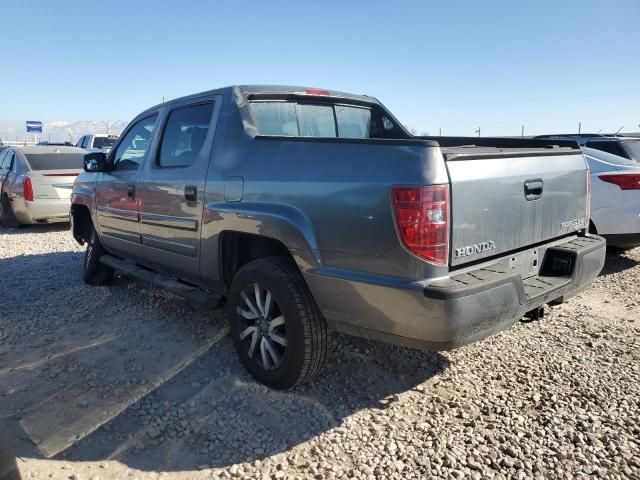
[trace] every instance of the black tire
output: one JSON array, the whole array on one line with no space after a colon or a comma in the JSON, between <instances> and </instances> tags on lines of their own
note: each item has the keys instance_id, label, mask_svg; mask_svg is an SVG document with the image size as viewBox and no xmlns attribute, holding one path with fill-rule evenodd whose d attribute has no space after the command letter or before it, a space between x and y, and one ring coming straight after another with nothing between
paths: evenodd
<instances>
[{"instance_id":1,"label":"black tire","mask_svg":"<svg viewBox=\"0 0 640 480\"><path fill-rule=\"evenodd\" d=\"M272 388L280 390L288 389L310 380L321 371L326 359L328 347L328 331L327 326L301 274L294 263L287 257L270 257L253 261L243 266L234 277L227 301L229 322L232 339L242 363L256 380ZM266 315L249 319L239 312L251 314L248 310L246 301L241 294L255 290L257 284L263 291L265 298L271 293L272 304L265 300L260 310L260 304L253 299L260 312L267 310ZM262 355L262 346L263 336L272 348L277 349L276 356L280 355L280 363L276 363L273 356L266 354L271 364L265 369L265 359ZM258 336L256 342L260 343L259 351L249 355L254 334ZM257 329L242 339L241 334L254 327ZM283 337L286 341L286 347L280 345ZM277 324L272 333L272 325ZM277 342L273 338L280 338Z\"/></svg>"},{"instance_id":2,"label":"black tire","mask_svg":"<svg viewBox=\"0 0 640 480\"><path fill-rule=\"evenodd\" d=\"M0 222L4 227L16 229L20 227L20 223L14 215L8 195L4 194L0 202Z\"/></svg>"},{"instance_id":3,"label":"black tire","mask_svg":"<svg viewBox=\"0 0 640 480\"><path fill-rule=\"evenodd\" d=\"M114 274L114 270L100 262L100 256L107 254L107 252L102 245L95 230L92 227L91 236L87 245L83 266L83 280L85 284L96 286L107 285L112 281Z\"/></svg>"}]
</instances>

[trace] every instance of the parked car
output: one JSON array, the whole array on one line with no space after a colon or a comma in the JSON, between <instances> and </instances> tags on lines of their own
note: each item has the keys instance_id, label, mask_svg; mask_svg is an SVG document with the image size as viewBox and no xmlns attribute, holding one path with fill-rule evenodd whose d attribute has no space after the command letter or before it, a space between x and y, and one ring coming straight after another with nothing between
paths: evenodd
<instances>
[{"instance_id":1,"label":"parked car","mask_svg":"<svg viewBox=\"0 0 640 480\"><path fill-rule=\"evenodd\" d=\"M22 224L69 222L70 196L74 180L82 170L83 156L86 152L75 147L47 146L34 146L30 147L11 147L0 152L0 220L7 227L16 228Z\"/></svg>"},{"instance_id":2,"label":"parked car","mask_svg":"<svg viewBox=\"0 0 640 480\"><path fill-rule=\"evenodd\" d=\"M640 162L640 138L636 137L607 137L603 138L591 139L583 145L590 148L599 150L636 162Z\"/></svg>"},{"instance_id":3,"label":"parked car","mask_svg":"<svg viewBox=\"0 0 640 480\"><path fill-rule=\"evenodd\" d=\"M609 246L625 249L640 246L640 163L594 148L584 147L583 151L588 162L592 177L591 217L590 230L606 239Z\"/></svg>"},{"instance_id":4,"label":"parked car","mask_svg":"<svg viewBox=\"0 0 640 480\"><path fill-rule=\"evenodd\" d=\"M589 178L585 158L576 143L525 139L452 138L427 139L412 137L375 98L325 90L290 87L245 86L224 88L171 101L145 110L130 123L108 156L100 152L85 155L85 170L74 183L71 212L73 238L87 246L82 279L91 285L108 283L116 270L148 281L206 305L214 305L221 295L226 299L232 338L241 361L256 379L274 388L285 389L312 378L321 368L327 356L329 329L412 347L441 350L478 340L510 326L525 315L538 316L544 303L562 300L588 285L604 265L605 240L588 232Z\"/></svg>"},{"instance_id":5,"label":"parked car","mask_svg":"<svg viewBox=\"0 0 640 480\"><path fill-rule=\"evenodd\" d=\"M92 151L102 151L109 152L117 140L119 135L109 134L88 134L81 137L76 144L77 147Z\"/></svg>"}]
</instances>

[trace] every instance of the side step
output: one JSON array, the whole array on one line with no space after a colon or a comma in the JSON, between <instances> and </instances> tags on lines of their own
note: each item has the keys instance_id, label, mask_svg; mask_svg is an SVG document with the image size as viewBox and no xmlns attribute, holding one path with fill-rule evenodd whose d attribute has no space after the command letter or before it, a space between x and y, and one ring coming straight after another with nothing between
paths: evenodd
<instances>
[{"instance_id":1,"label":"side step","mask_svg":"<svg viewBox=\"0 0 640 480\"><path fill-rule=\"evenodd\" d=\"M221 296L204 290L198 287L184 283L162 274L142 267L130 261L120 259L110 255L104 255L100 258L100 262L126 275L134 277L152 284L203 306L209 309L219 308L223 302Z\"/></svg>"}]
</instances>

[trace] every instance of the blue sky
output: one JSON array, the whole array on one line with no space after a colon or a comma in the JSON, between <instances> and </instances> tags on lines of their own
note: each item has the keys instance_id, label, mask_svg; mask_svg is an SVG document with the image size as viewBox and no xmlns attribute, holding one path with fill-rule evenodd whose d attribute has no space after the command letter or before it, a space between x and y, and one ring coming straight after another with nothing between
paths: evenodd
<instances>
[{"instance_id":1,"label":"blue sky","mask_svg":"<svg viewBox=\"0 0 640 480\"><path fill-rule=\"evenodd\" d=\"M470 135L481 125L483 135L519 135L523 123L527 134L576 130L580 120L583 131L616 130L623 125L625 131L640 131L640 63L637 57L640 44L640 0L580 1L386 1L260 2L166 1L129 1L4 0L1 7L2 35L0 42L0 123L31 121L128 119L146 107L170 98L231 84L262 83L316 86L376 96L405 124L433 134Z\"/></svg>"}]
</instances>

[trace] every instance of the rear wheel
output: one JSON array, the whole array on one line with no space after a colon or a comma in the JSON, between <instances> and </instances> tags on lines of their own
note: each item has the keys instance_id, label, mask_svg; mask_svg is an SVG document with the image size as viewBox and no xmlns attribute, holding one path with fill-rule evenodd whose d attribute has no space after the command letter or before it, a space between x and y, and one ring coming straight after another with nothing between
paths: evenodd
<instances>
[{"instance_id":1,"label":"rear wheel","mask_svg":"<svg viewBox=\"0 0 640 480\"><path fill-rule=\"evenodd\" d=\"M86 284L96 286L109 284L113 278L114 274L114 270L100 262L100 257L108 253L102 245L94 228L92 228L90 237L85 254L83 269L83 280Z\"/></svg>"},{"instance_id":2,"label":"rear wheel","mask_svg":"<svg viewBox=\"0 0 640 480\"><path fill-rule=\"evenodd\" d=\"M0 223L7 228L20 228L20 223L14 215L8 195L4 194L0 201Z\"/></svg>"},{"instance_id":3,"label":"rear wheel","mask_svg":"<svg viewBox=\"0 0 640 480\"><path fill-rule=\"evenodd\" d=\"M277 389L287 389L309 380L321 370L325 362L328 345L328 334L326 324L300 273L291 260L285 257L271 257L253 261L243 266L234 278L227 301L231 335L241 361L255 379L268 386Z\"/></svg>"}]
</instances>

